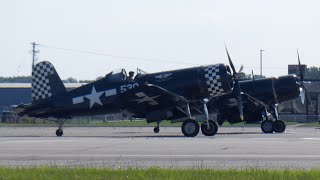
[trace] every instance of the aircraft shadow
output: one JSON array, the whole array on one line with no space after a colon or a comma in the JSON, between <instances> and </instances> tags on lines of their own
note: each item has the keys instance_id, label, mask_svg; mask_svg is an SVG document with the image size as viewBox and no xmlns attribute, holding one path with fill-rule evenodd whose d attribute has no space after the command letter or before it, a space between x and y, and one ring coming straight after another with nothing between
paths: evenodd
<instances>
[{"instance_id":1,"label":"aircraft shadow","mask_svg":"<svg viewBox=\"0 0 320 180\"><path fill-rule=\"evenodd\" d=\"M74 135L76 136L69 135L71 136L66 135L61 137L53 136L55 135L50 136L46 135L47 136L36 135L32 135L22 136L24 135L16 136L6 136L8 135L0 136L1 137L16 138L27 137L42 138L40 137L52 138L56 137L57 138L81 138L187 138L189 137L185 137L182 133L181 135L173 134L152 135L147 135L143 134L139 135L135 132L136 135L130 135L135 133L125 132L121 132L123 133L116 133L120 135L99 135L95 136L83 135ZM216 137L220 135L225 135L223 136L230 135L255 135L253 134L260 135L265 133L259 132L227 132L225 133L218 133L214 136L212 137ZM206 137L201 133L198 133L200 134L196 137ZM129 135L127 135L122 135L120 134L125 133Z\"/></svg>"}]
</instances>

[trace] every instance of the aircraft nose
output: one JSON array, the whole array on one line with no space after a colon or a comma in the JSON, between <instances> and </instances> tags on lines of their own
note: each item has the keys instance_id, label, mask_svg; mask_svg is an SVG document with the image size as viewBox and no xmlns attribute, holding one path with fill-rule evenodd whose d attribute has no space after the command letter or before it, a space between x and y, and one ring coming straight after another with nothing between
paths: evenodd
<instances>
[{"instance_id":1,"label":"aircraft nose","mask_svg":"<svg viewBox=\"0 0 320 180\"><path fill-rule=\"evenodd\" d=\"M296 76L290 75L286 75L288 76L280 76L276 82L275 84L275 88L276 92L278 95L278 100L281 102L295 99L299 97L300 91L300 85L298 81L297 80Z\"/></svg>"},{"instance_id":2,"label":"aircraft nose","mask_svg":"<svg viewBox=\"0 0 320 180\"><path fill-rule=\"evenodd\" d=\"M233 87L233 80L229 66L224 64L215 64L217 65L212 65L204 67L205 84L207 91L208 97L214 97L223 95L231 92Z\"/></svg>"}]
</instances>

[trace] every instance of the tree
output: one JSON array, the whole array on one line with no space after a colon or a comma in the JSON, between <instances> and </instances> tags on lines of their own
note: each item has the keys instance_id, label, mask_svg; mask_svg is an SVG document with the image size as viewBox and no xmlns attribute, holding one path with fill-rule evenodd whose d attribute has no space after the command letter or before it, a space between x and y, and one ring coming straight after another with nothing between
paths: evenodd
<instances>
[{"instance_id":1,"label":"tree","mask_svg":"<svg viewBox=\"0 0 320 180\"><path fill-rule=\"evenodd\" d=\"M77 79L73 78L74 77L70 77L65 80L63 80L63 83L78 83Z\"/></svg>"},{"instance_id":2,"label":"tree","mask_svg":"<svg viewBox=\"0 0 320 180\"><path fill-rule=\"evenodd\" d=\"M305 77L308 79L320 79L320 67L317 67L313 66L311 67L306 69Z\"/></svg>"},{"instance_id":3,"label":"tree","mask_svg":"<svg viewBox=\"0 0 320 180\"><path fill-rule=\"evenodd\" d=\"M93 82L93 80L79 80L79 83L89 83Z\"/></svg>"},{"instance_id":4,"label":"tree","mask_svg":"<svg viewBox=\"0 0 320 180\"><path fill-rule=\"evenodd\" d=\"M247 74L240 80L247 80L252 79L252 74ZM262 77L259 75L254 74L254 79L266 78L266 76L262 75Z\"/></svg>"},{"instance_id":5,"label":"tree","mask_svg":"<svg viewBox=\"0 0 320 180\"><path fill-rule=\"evenodd\" d=\"M31 76L25 76L9 77L2 77L1 75L0 79L0 83L31 83Z\"/></svg>"}]
</instances>

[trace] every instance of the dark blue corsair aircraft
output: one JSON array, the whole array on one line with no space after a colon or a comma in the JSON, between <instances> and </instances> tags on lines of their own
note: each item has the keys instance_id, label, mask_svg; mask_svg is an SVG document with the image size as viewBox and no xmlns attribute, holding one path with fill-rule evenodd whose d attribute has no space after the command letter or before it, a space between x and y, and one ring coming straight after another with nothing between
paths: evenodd
<instances>
[{"instance_id":1,"label":"dark blue corsair aircraft","mask_svg":"<svg viewBox=\"0 0 320 180\"><path fill-rule=\"evenodd\" d=\"M154 132L159 132L159 123L163 120L170 120L173 122L182 121L182 133L188 137L193 137L197 135L200 129L198 122L192 119L193 111L196 114L205 114L207 118L201 125L202 134L212 136L216 134L218 130L217 124L213 121L209 120L208 111L206 103L212 98L224 95L234 91L237 98L240 115L242 115L242 105L239 85L234 67L228 53L229 62L233 71L233 75L228 65L223 64L219 64L147 74L138 69L137 74L132 82L127 82L127 75L124 69L118 72L111 72L101 79L72 90L67 91L55 69L50 62L44 61L39 63L34 66L32 74L32 103L19 105L15 107L15 111L20 116L47 118L51 117L56 118L60 128L56 132L56 136L63 136L63 131L62 127L66 119L76 116L105 114L122 112L125 115L137 118L145 118L148 122L157 122L158 125L154 128Z\"/></svg>"},{"instance_id":2,"label":"dark blue corsair aircraft","mask_svg":"<svg viewBox=\"0 0 320 180\"><path fill-rule=\"evenodd\" d=\"M273 133L271 132L281 133L285 131L286 127L285 123L280 119L277 110L277 105L283 102L293 100L300 96L303 104L306 94L309 101L306 102L311 102L310 96L304 85L304 79L301 67L299 54L297 51L300 75L300 83L297 75L288 75L276 77L241 81L239 83L242 93L243 115L245 119L241 119L237 106L236 99L237 95L233 92L222 96L212 98L207 104L209 111L218 113L217 118L218 125L222 125L226 120L231 124L245 121L247 123L254 123L262 121L261 126L262 131L266 133ZM267 115L271 115L271 117Z\"/></svg>"},{"instance_id":3,"label":"dark blue corsair aircraft","mask_svg":"<svg viewBox=\"0 0 320 180\"><path fill-rule=\"evenodd\" d=\"M230 57L227 50L227 53L233 74L232 76L229 66L222 64L211 65L171 71L148 74L139 69L133 82L128 82L125 70L109 73L102 79L75 89L67 91L51 63L47 62L40 62L33 68L32 77L32 103L16 106L15 110L19 116L25 116L45 118L52 117L56 118L60 128L56 131L57 136L63 136L62 127L66 119L76 116L104 114L120 112L128 116L139 118L145 118L148 122L157 122L154 132L159 133L159 123L163 120L170 120L174 122L184 121L181 128L184 136L193 137L197 135L200 128L198 122L192 119L192 115L206 114L206 120L201 125L201 132L208 137L217 134L218 127L215 121L209 119L208 112L218 112L217 121L221 126L226 119L231 123L244 122L250 123L264 120L261 125L262 131L266 133L277 132L285 132L285 123L279 119L276 107L278 103L298 98L300 93L304 97L305 88L302 74L300 69L301 83L295 75L281 76L277 78L268 78L245 81L239 81ZM268 111L273 117L273 121L268 116Z\"/></svg>"}]
</instances>

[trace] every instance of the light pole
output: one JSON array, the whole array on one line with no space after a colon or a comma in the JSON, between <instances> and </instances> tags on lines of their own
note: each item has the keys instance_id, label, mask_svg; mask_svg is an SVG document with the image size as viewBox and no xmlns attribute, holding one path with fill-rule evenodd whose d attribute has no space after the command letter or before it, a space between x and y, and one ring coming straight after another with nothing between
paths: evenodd
<instances>
[{"instance_id":1,"label":"light pole","mask_svg":"<svg viewBox=\"0 0 320 180\"><path fill-rule=\"evenodd\" d=\"M266 50L260 49L260 78L262 78L262 52Z\"/></svg>"}]
</instances>

